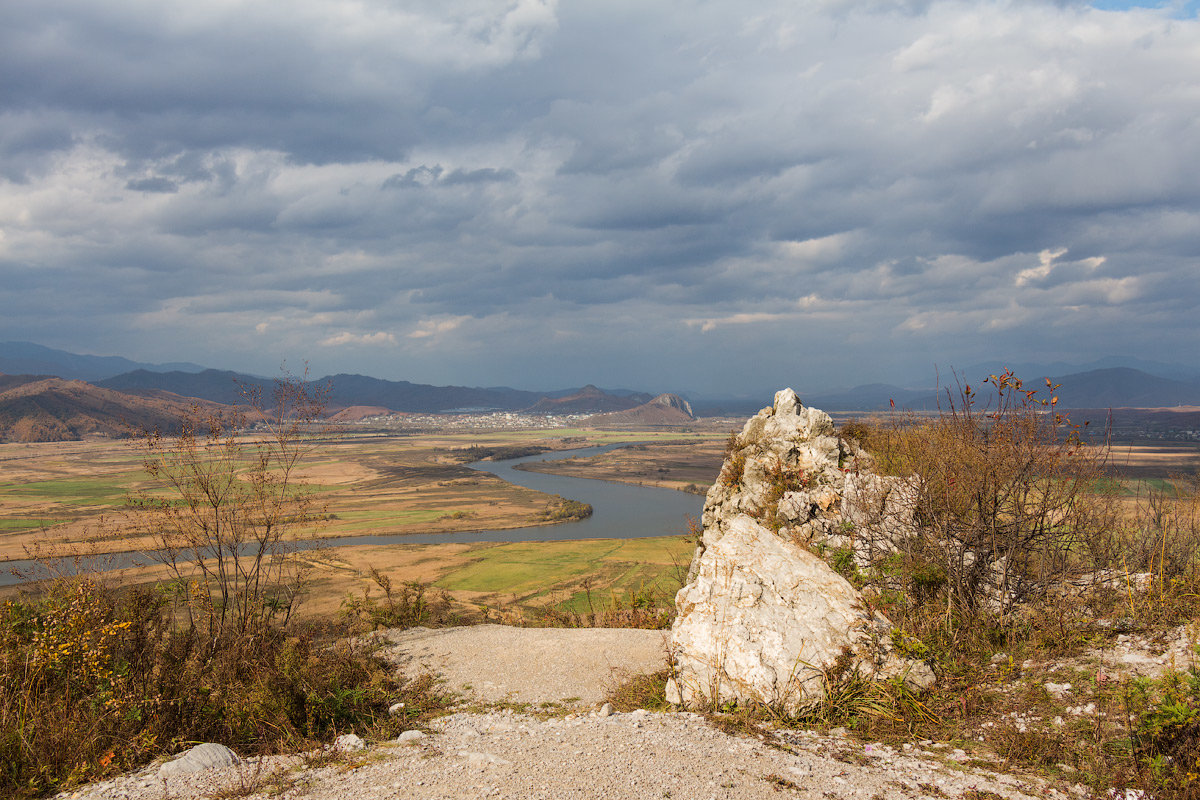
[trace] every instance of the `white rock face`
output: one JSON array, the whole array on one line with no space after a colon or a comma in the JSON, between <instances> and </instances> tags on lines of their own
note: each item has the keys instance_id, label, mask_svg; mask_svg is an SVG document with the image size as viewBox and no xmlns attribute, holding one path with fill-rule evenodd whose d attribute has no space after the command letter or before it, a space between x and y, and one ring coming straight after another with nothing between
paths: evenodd
<instances>
[{"instance_id":1,"label":"white rock face","mask_svg":"<svg viewBox=\"0 0 1200 800\"><path fill-rule=\"evenodd\" d=\"M164 776L196 773L211 769L228 767L240 763L240 759L230 748L214 743L204 743L193 747L175 759L162 764L159 770L159 774Z\"/></svg>"},{"instance_id":2,"label":"white rock face","mask_svg":"<svg viewBox=\"0 0 1200 800\"><path fill-rule=\"evenodd\" d=\"M831 418L820 410L803 407L791 388L776 393L774 406L763 410L749 420L737 438L737 446L727 458L720 477L708 491L702 520L705 529L701 547L709 547L725 534L729 522L740 514L748 515L779 531L780 536L807 544L828 543L836 547L848 541L842 528L842 495L846 478L869 467L870 457L855 446L838 438Z\"/></svg>"},{"instance_id":3,"label":"white rock face","mask_svg":"<svg viewBox=\"0 0 1200 800\"><path fill-rule=\"evenodd\" d=\"M678 695L688 705L727 701L760 702L792 711L823 693L822 669L831 666L843 649L858 650L876 631L875 621L862 608L860 595L849 583L804 547L781 539L746 515L729 520L724 536L704 552L695 580L682 589L676 597L678 616L672 632Z\"/></svg>"},{"instance_id":4,"label":"white rock face","mask_svg":"<svg viewBox=\"0 0 1200 800\"><path fill-rule=\"evenodd\" d=\"M872 512L867 507L850 510L847 495L857 503L884 496L870 489L883 480L869 472L869 457L855 446L839 439L827 413L802 407L791 388L777 393L774 405L748 420L705 502L703 534L686 584L676 596L678 614L671 633L676 674L667 699L695 707L729 700L765 704L793 712L824 695L824 675L841 657L864 676L903 675L913 688L929 686L934 676L925 664L899 660L891 654L890 623L865 611L862 595L813 550L855 549L854 520Z\"/></svg>"}]
</instances>

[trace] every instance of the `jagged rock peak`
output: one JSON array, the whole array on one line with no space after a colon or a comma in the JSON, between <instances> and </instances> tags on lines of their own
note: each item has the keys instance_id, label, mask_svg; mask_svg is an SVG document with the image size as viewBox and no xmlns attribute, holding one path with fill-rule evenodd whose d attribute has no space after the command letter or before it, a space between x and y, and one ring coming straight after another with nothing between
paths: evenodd
<instances>
[{"instance_id":1,"label":"jagged rock peak","mask_svg":"<svg viewBox=\"0 0 1200 800\"><path fill-rule=\"evenodd\" d=\"M773 404L773 411L777 414L787 414L798 415L803 407L801 402L793 389L789 387L776 392Z\"/></svg>"},{"instance_id":2,"label":"jagged rock peak","mask_svg":"<svg viewBox=\"0 0 1200 800\"><path fill-rule=\"evenodd\" d=\"M663 393L652 399L649 403L681 411L689 416L695 418L689 402L677 395L670 393Z\"/></svg>"}]
</instances>

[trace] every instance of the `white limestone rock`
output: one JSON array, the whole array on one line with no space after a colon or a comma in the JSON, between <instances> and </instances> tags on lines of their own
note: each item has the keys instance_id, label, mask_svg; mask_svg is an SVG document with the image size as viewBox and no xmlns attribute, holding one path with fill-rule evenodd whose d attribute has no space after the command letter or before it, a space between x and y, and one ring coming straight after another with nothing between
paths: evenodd
<instances>
[{"instance_id":1,"label":"white limestone rock","mask_svg":"<svg viewBox=\"0 0 1200 800\"><path fill-rule=\"evenodd\" d=\"M361 751L367 748L367 744L362 738L354 733L338 735L333 744L333 749L343 752L356 752Z\"/></svg>"},{"instance_id":2,"label":"white limestone rock","mask_svg":"<svg viewBox=\"0 0 1200 800\"><path fill-rule=\"evenodd\" d=\"M241 760L234 751L223 745L215 743L202 743L191 748L173 760L163 763L159 769L159 775L164 776L187 774L192 774L212 769L223 768L240 764Z\"/></svg>"},{"instance_id":3,"label":"white limestone rock","mask_svg":"<svg viewBox=\"0 0 1200 800\"><path fill-rule=\"evenodd\" d=\"M823 695L823 670L831 667L844 649L855 653L879 633L877 621L864 612L858 591L806 548L779 538L744 514L728 522L724 536L704 552L695 580L676 595L678 614L672 633L678 700L688 706L733 700L744 703L762 703L792 712Z\"/></svg>"},{"instance_id":4,"label":"white limestone rock","mask_svg":"<svg viewBox=\"0 0 1200 800\"><path fill-rule=\"evenodd\" d=\"M844 537L842 497L846 476L869 467L870 457L855 445L838 437L831 418L821 410L803 407L791 388L776 393L774 404L751 418L737 436L736 445L724 464L721 475L708 492L702 519L704 530L701 548L713 545L725 532L727 521L741 513L777 527L782 536L811 544L829 542L838 547Z\"/></svg>"},{"instance_id":5,"label":"white limestone rock","mask_svg":"<svg viewBox=\"0 0 1200 800\"><path fill-rule=\"evenodd\" d=\"M668 700L694 707L729 701L766 704L792 713L823 696L825 673L842 657L864 677L902 676L912 689L926 688L935 678L927 665L897 657L891 644L891 625L884 617L866 612L861 594L817 554L849 546L856 557L878 543L859 539L856 524L886 518L889 525L910 525L887 500L896 484L869 471L871 459L854 444L839 439L827 413L803 407L791 388L777 392L774 405L747 421L706 499L703 532L686 584L676 596L677 616L671 635L676 674L668 689Z\"/></svg>"}]
</instances>

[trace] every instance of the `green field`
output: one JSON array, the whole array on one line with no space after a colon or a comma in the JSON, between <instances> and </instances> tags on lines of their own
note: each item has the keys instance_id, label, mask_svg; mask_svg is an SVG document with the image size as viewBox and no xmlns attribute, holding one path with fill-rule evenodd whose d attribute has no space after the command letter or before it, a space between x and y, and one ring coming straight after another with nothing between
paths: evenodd
<instances>
[{"instance_id":1,"label":"green field","mask_svg":"<svg viewBox=\"0 0 1200 800\"><path fill-rule=\"evenodd\" d=\"M471 553L472 563L448 572L435 582L436 586L452 591L509 595L518 602L558 595L564 607L585 603L589 592L582 584L586 581L595 588L590 592L594 603L604 601L610 589L622 593L652 587L663 593L672 593L678 588L681 572L686 572L694 546L678 537L626 540L595 540L517 543L492 546Z\"/></svg>"}]
</instances>

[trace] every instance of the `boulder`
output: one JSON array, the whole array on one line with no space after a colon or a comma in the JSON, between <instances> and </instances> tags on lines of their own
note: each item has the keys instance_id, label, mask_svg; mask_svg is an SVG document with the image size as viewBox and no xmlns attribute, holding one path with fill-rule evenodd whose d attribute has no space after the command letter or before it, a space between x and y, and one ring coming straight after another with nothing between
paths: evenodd
<instances>
[{"instance_id":1,"label":"boulder","mask_svg":"<svg viewBox=\"0 0 1200 800\"><path fill-rule=\"evenodd\" d=\"M677 616L671 632L675 675L668 687L668 700L692 706L706 706L729 701L766 705L792 713L823 696L828 677L851 670L868 679L900 675L915 689L931 685L933 676L927 665L896 657L891 640L891 624L881 615L867 612L862 595L824 560L840 550L856 553L855 521L871 510L857 506L883 495L870 489L887 483L870 472L870 458L855 445L839 438L827 413L803 407L791 388L776 394L774 405L752 418L732 442L719 479L708 493L703 517L704 531L691 566L687 583L676 596Z\"/></svg>"},{"instance_id":2,"label":"boulder","mask_svg":"<svg viewBox=\"0 0 1200 800\"><path fill-rule=\"evenodd\" d=\"M343 752L357 752L366 749L367 745L362 738L354 733L338 735L333 744L333 749Z\"/></svg>"},{"instance_id":3,"label":"boulder","mask_svg":"<svg viewBox=\"0 0 1200 800\"><path fill-rule=\"evenodd\" d=\"M163 763L159 769L159 775L165 776L196 773L211 769L223 768L240 764L241 760L231 749L223 745L215 743L202 743L191 748L173 760Z\"/></svg>"}]
</instances>

